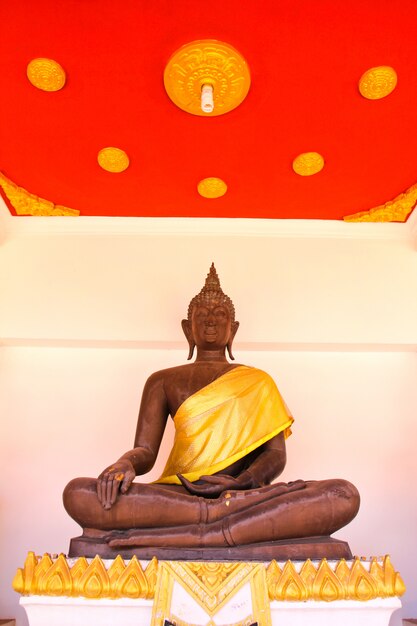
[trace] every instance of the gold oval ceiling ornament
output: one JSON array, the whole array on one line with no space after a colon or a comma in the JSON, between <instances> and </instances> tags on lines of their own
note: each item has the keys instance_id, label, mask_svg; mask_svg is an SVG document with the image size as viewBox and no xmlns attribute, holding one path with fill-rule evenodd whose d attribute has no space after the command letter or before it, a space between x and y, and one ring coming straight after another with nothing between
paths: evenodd
<instances>
[{"instance_id":1,"label":"gold oval ceiling ornament","mask_svg":"<svg viewBox=\"0 0 417 626\"><path fill-rule=\"evenodd\" d=\"M397 84L397 75L394 69L389 66L379 66L371 68L364 73L360 79L359 84L359 90L362 96L368 99L374 100L381 99L389 95L395 88Z\"/></svg>"},{"instance_id":2,"label":"gold oval ceiling ornament","mask_svg":"<svg viewBox=\"0 0 417 626\"><path fill-rule=\"evenodd\" d=\"M310 176L316 174L322 170L324 166L324 158L319 153L315 152L305 152L307 153L302 153L295 158L292 165L295 172L301 176Z\"/></svg>"},{"instance_id":3,"label":"gold oval ceiling ornament","mask_svg":"<svg viewBox=\"0 0 417 626\"><path fill-rule=\"evenodd\" d=\"M66 80L66 75L64 70L59 63L52 59L44 58L35 58L28 63L27 70L27 76L32 85L41 90L49 92L53 92L58 91L64 87Z\"/></svg>"},{"instance_id":4,"label":"gold oval ceiling ornament","mask_svg":"<svg viewBox=\"0 0 417 626\"><path fill-rule=\"evenodd\" d=\"M227 189L227 185L222 179L215 177L210 177L203 179L199 182L197 187L200 195L205 198L213 199L218 198L222 196L226 193Z\"/></svg>"},{"instance_id":5,"label":"gold oval ceiling ornament","mask_svg":"<svg viewBox=\"0 0 417 626\"><path fill-rule=\"evenodd\" d=\"M118 173L122 172L127 169L130 163L129 158L125 151L121 149L114 147L107 147L100 150L97 157L99 165L105 170L112 173Z\"/></svg>"},{"instance_id":6,"label":"gold oval ceiling ornament","mask_svg":"<svg viewBox=\"0 0 417 626\"><path fill-rule=\"evenodd\" d=\"M197 40L185 45L175 52L167 63L164 73L164 83L166 91L171 100L181 109L194 115L205 116L216 116L224 114L234 109L241 104L247 95L251 82L249 68L245 59L238 51L229 44L215 40ZM204 86L212 86L213 110L203 110L201 97Z\"/></svg>"}]
</instances>

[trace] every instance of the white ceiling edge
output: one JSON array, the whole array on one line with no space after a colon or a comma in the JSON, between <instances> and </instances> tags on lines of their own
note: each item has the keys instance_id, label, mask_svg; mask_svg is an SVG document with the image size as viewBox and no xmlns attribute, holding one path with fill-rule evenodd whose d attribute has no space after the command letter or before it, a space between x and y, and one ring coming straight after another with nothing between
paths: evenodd
<instances>
[{"instance_id":1,"label":"white ceiling edge","mask_svg":"<svg viewBox=\"0 0 417 626\"><path fill-rule=\"evenodd\" d=\"M234 347L235 357L240 352L357 352L370 353L379 352L390 353L394 352L398 353L417 352L417 344L412 341L408 343L364 342L307 342L303 341L297 342L264 342L260 341L246 342L240 342L236 341ZM0 348L45 348L108 349L158 350L169 351L178 351L183 353L185 359L188 348L183 341L156 341L138 340L80 339L40 338L21 337L17 338L0 338Z\"/></svg>"},{"instance_id":2,"label":"white ceiling edge","mask_svg":"<svg viewBox=\"0 0 417 626\"><path fill-rule=\"evenodd\" d=\"M22 236L63 235L116 236L159 236L163 235L190 236L236 236L290 238L382 239L411 241L417 249L417 210L406 223L374 223L364 222L352 223L334 220L231 218L175 218L171 217L155 218L124 217L16 216L11 215L3 199L0 196L0 241L10 238Z\"/></svg>"}]
</instances>

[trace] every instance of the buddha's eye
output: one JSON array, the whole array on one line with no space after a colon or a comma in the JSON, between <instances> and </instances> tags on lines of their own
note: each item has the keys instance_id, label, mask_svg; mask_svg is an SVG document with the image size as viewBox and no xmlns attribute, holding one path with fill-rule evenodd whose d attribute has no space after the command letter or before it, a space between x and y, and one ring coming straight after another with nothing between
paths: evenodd
<instances>
[{"instance_id":1,"label":"buddha's eye","mask_svg":"<svg viewBox=\"0 0 417 626\"><path fill-rule=\"evenodd\" d=\"M208 310L204 308L202 308L197 311L196 316L197 318L202 319L206 318L208 314Z\"/></svg>"},{"instance_id":2,"label":"buddha's eye","mask_svg":"<svg viewBox=\"0 0 417 626\"><path fill-rule=\"evenodd\" d=\"M215 312L215 316L218 318L222 319L226 317L226 313L225 312L223 309L216 309Z\"/></svg>"}]
</instances>

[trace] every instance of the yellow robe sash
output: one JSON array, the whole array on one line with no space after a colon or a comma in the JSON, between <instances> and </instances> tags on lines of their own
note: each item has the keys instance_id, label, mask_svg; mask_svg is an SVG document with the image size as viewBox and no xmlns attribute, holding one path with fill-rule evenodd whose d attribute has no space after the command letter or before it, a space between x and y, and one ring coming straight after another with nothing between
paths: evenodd
<instances>
[{"instance_id":1,"label":"yellow robe sash","mask_svg":"<svg viewBox=\"0 0 417 626\"><path fill-rule=\"evenodd\" d=\"M272 378L264 372L255 368L244 366L238 366L223 375L184 401L174 416L175 436L173 448L162 475L156 482L160 483L181 484L176 475L180 473L191 481L196 481L203 475L210 475L220 471L246 455L281 432L287 437L291 434L290 427L293 420Z\"/></svg>"}]
</instances>

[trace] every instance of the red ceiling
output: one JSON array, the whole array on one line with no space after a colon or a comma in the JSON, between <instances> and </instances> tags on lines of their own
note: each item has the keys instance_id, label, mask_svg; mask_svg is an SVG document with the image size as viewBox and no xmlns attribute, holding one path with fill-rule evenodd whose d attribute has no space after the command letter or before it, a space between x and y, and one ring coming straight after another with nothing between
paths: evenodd
<instances>
[{"instance_id":1,"label":"red ceiling","mask_svg":"<svg viewBox=\"0 0 417 626\"><path fill-rule=\"evenodd\" d=\"M417 142L417 0L237 0L39 0L16 0L0 4L1 41L0 172L35 195L80 211L82 215L244 217L341 219L344 215L369 209L387 201L417 182L416 150ZM211 118L190 115L177 108L165 95L162 72L171 54L184 44L197 39L217 39L233 45L247 60L253 81L247 98L237 109L225 115ZM36 56L56 59L68 73L66 87L51 94L34 88L25 76L27 63ZM390 96L376 102L362 98L356 84L364 71L379 64L395 67L399 85ZM124 173L114 174L102 170L97 162L97 152L108 145L124 149L130 157L130 166ZM305 151L317 151L326 158L322 173L302 178L292 171L292 158ZM228 185L227 195L214 201L198 196L197 181L209 176L221 177Z\"/></svg>"}]
</instances>

